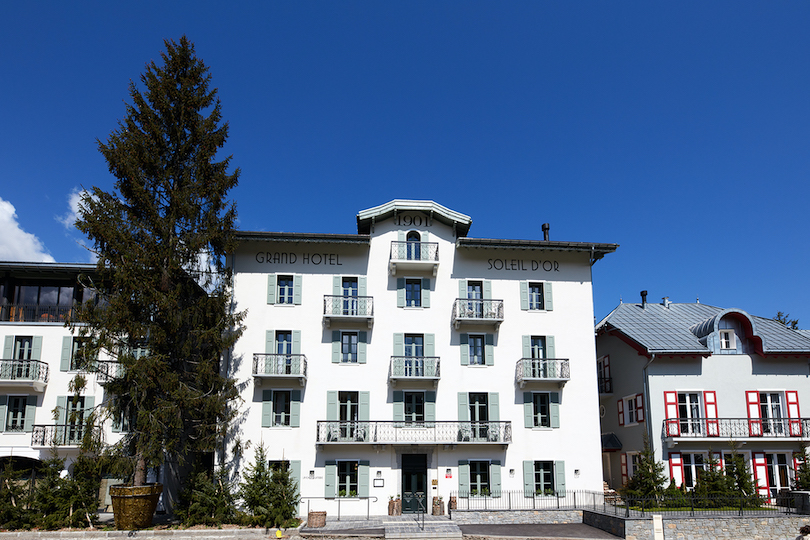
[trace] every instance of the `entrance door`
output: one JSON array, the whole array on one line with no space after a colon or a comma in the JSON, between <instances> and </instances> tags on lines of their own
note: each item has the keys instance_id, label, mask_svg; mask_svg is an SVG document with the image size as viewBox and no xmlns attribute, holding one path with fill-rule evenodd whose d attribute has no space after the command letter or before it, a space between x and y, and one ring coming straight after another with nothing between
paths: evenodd
<instances>
[{"instance_id":1,"label":"entrance door","mask_svg":"<svg viewBox=\"0 0 810 540\"><path fill-rule=\"evenodd\" d=\"M402 513L414 513L427 512L427 456L424 454L402 454L402 484L403 488L402 507Z\"/></svg>"}]
</instances>

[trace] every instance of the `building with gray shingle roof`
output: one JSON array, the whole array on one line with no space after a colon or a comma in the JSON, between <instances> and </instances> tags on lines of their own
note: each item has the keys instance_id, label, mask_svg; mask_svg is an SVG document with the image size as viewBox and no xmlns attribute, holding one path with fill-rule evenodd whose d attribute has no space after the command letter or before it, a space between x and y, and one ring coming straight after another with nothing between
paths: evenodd
<instances>
[{"instance_id":1,"label":"building with gray shingle roof","mask_svg":"<svg viewBox=\"0 0 810 540\"><path fill-rule=\"evenodd\" d=\"M810 419L801 418L802 406L810 408L810 332L794 330L775 320L754 316L738 308L724 308L697 303L647 302L644 291L641 303L621 304L595 326L600 390L601 433L615 435L621 444L603 448L604 479L616 489L632 477L646 434L657 458L664 462L671 477L677 484L692 488L711 451L721 461L729 459L733 445L745 457L761 495L772 494L790 487L796 465L794 455L802 439L810 435Z\"/></svg>"}]
</instances>

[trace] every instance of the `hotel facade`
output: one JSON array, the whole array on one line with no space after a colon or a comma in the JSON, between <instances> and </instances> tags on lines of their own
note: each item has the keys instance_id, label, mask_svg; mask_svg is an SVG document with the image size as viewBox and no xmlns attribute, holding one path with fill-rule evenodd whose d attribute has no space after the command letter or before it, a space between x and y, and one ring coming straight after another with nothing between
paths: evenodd
<instances>
[{"instance_id":1,"label":"hotel facade","mask_svg":"<svg viewBox=\"0 0 810 540\"><path fill-rule=\"evenodd\" d=\"M471 218L430 201L397 200L357 213L357 234L326 234L239 232L239 246L229 261L234 272L234 310L245 313L244 332L222 366L243 387L241 416L228 442L225 460L239 472L252 461L255 448L263 442L272 461L288 461L303 498L302 509L340 510L342 515L385 514L390 497L402 497L403 512L418 512L439 496L499 497L503 491L521 491L530 496L553 496L571 490L602 490L599 414L593 320L591 265L618 247L614 244L550 241L545 225L543 241L468 238ZM242 452L232 450L238 440Z\"/></svg>"}]
</instances>

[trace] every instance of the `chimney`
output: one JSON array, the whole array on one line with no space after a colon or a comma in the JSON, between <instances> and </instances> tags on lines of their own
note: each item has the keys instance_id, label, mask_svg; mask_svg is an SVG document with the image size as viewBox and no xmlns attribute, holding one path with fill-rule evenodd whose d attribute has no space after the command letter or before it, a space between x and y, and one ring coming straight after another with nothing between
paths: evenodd
<instances>
[{"instance_id":1,"label":"chimney","mask_svg":"<svg viewBox=\"0 0 810 540\"><path fill-rule=\"evenodd\" d=\"M671 303L669 299L670 298L666 296L662 298L662 305L666 308L668 309Z\"/></svg>"},{"instance_id":2,"label":"chimney","mask_svg":"<svg viewBox=\"0 0 810 540\"><path fill-rule=\"evenodd\" d=\"M549 241L549 236L550 224L548 223L544 223L543 225L542 223L542 228L544 236L544 241Z\"/></svg>"},{"instance_id":3,"label":"chimney","mask_svg":"<svg viewBox=\"0 0 810 540\"><path fill-rule=\"evenodd\" d=\"M642 308L645 309L646 309L648 291L644 290L642 292L641 290Z\"/></svg>"}]
</instances>

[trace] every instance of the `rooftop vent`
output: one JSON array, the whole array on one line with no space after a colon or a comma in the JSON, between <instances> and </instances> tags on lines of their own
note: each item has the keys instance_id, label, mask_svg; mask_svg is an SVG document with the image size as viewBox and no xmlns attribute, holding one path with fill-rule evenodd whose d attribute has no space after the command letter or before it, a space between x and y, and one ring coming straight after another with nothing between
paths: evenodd
<instances>
[{"instance_id":1,"label":"rooftop vent","mask_svg":"<svg viewBox=\"0 0 810 540\"><path fill-rule=\"evenodd\" d=\"M646 308L648 291L644 290L642 292L641 290L642 308Z\"/></svg>"},{"instance_id":2,"label":"rooftop vent","mask_svg":"<svg viewBox=\"0 0 810 540\"><path fill-rule=\"evenodd\" d=\"M549 235L550 225L549 223L545 223L543 224L542 225L542 229L544 237L544 241L549 241Z\"/></svg>"},{"instance_id":3,"label":"rooftop vent","mask_svg":"<svg viewBox=\"0 0 810 540\"><path fill-rule=\"evenodd\" d=\"M668 309L671 303L668 296L667 298L666 296L662 298L662 305L666 308Z\"/></svg>"}]
</instances>

